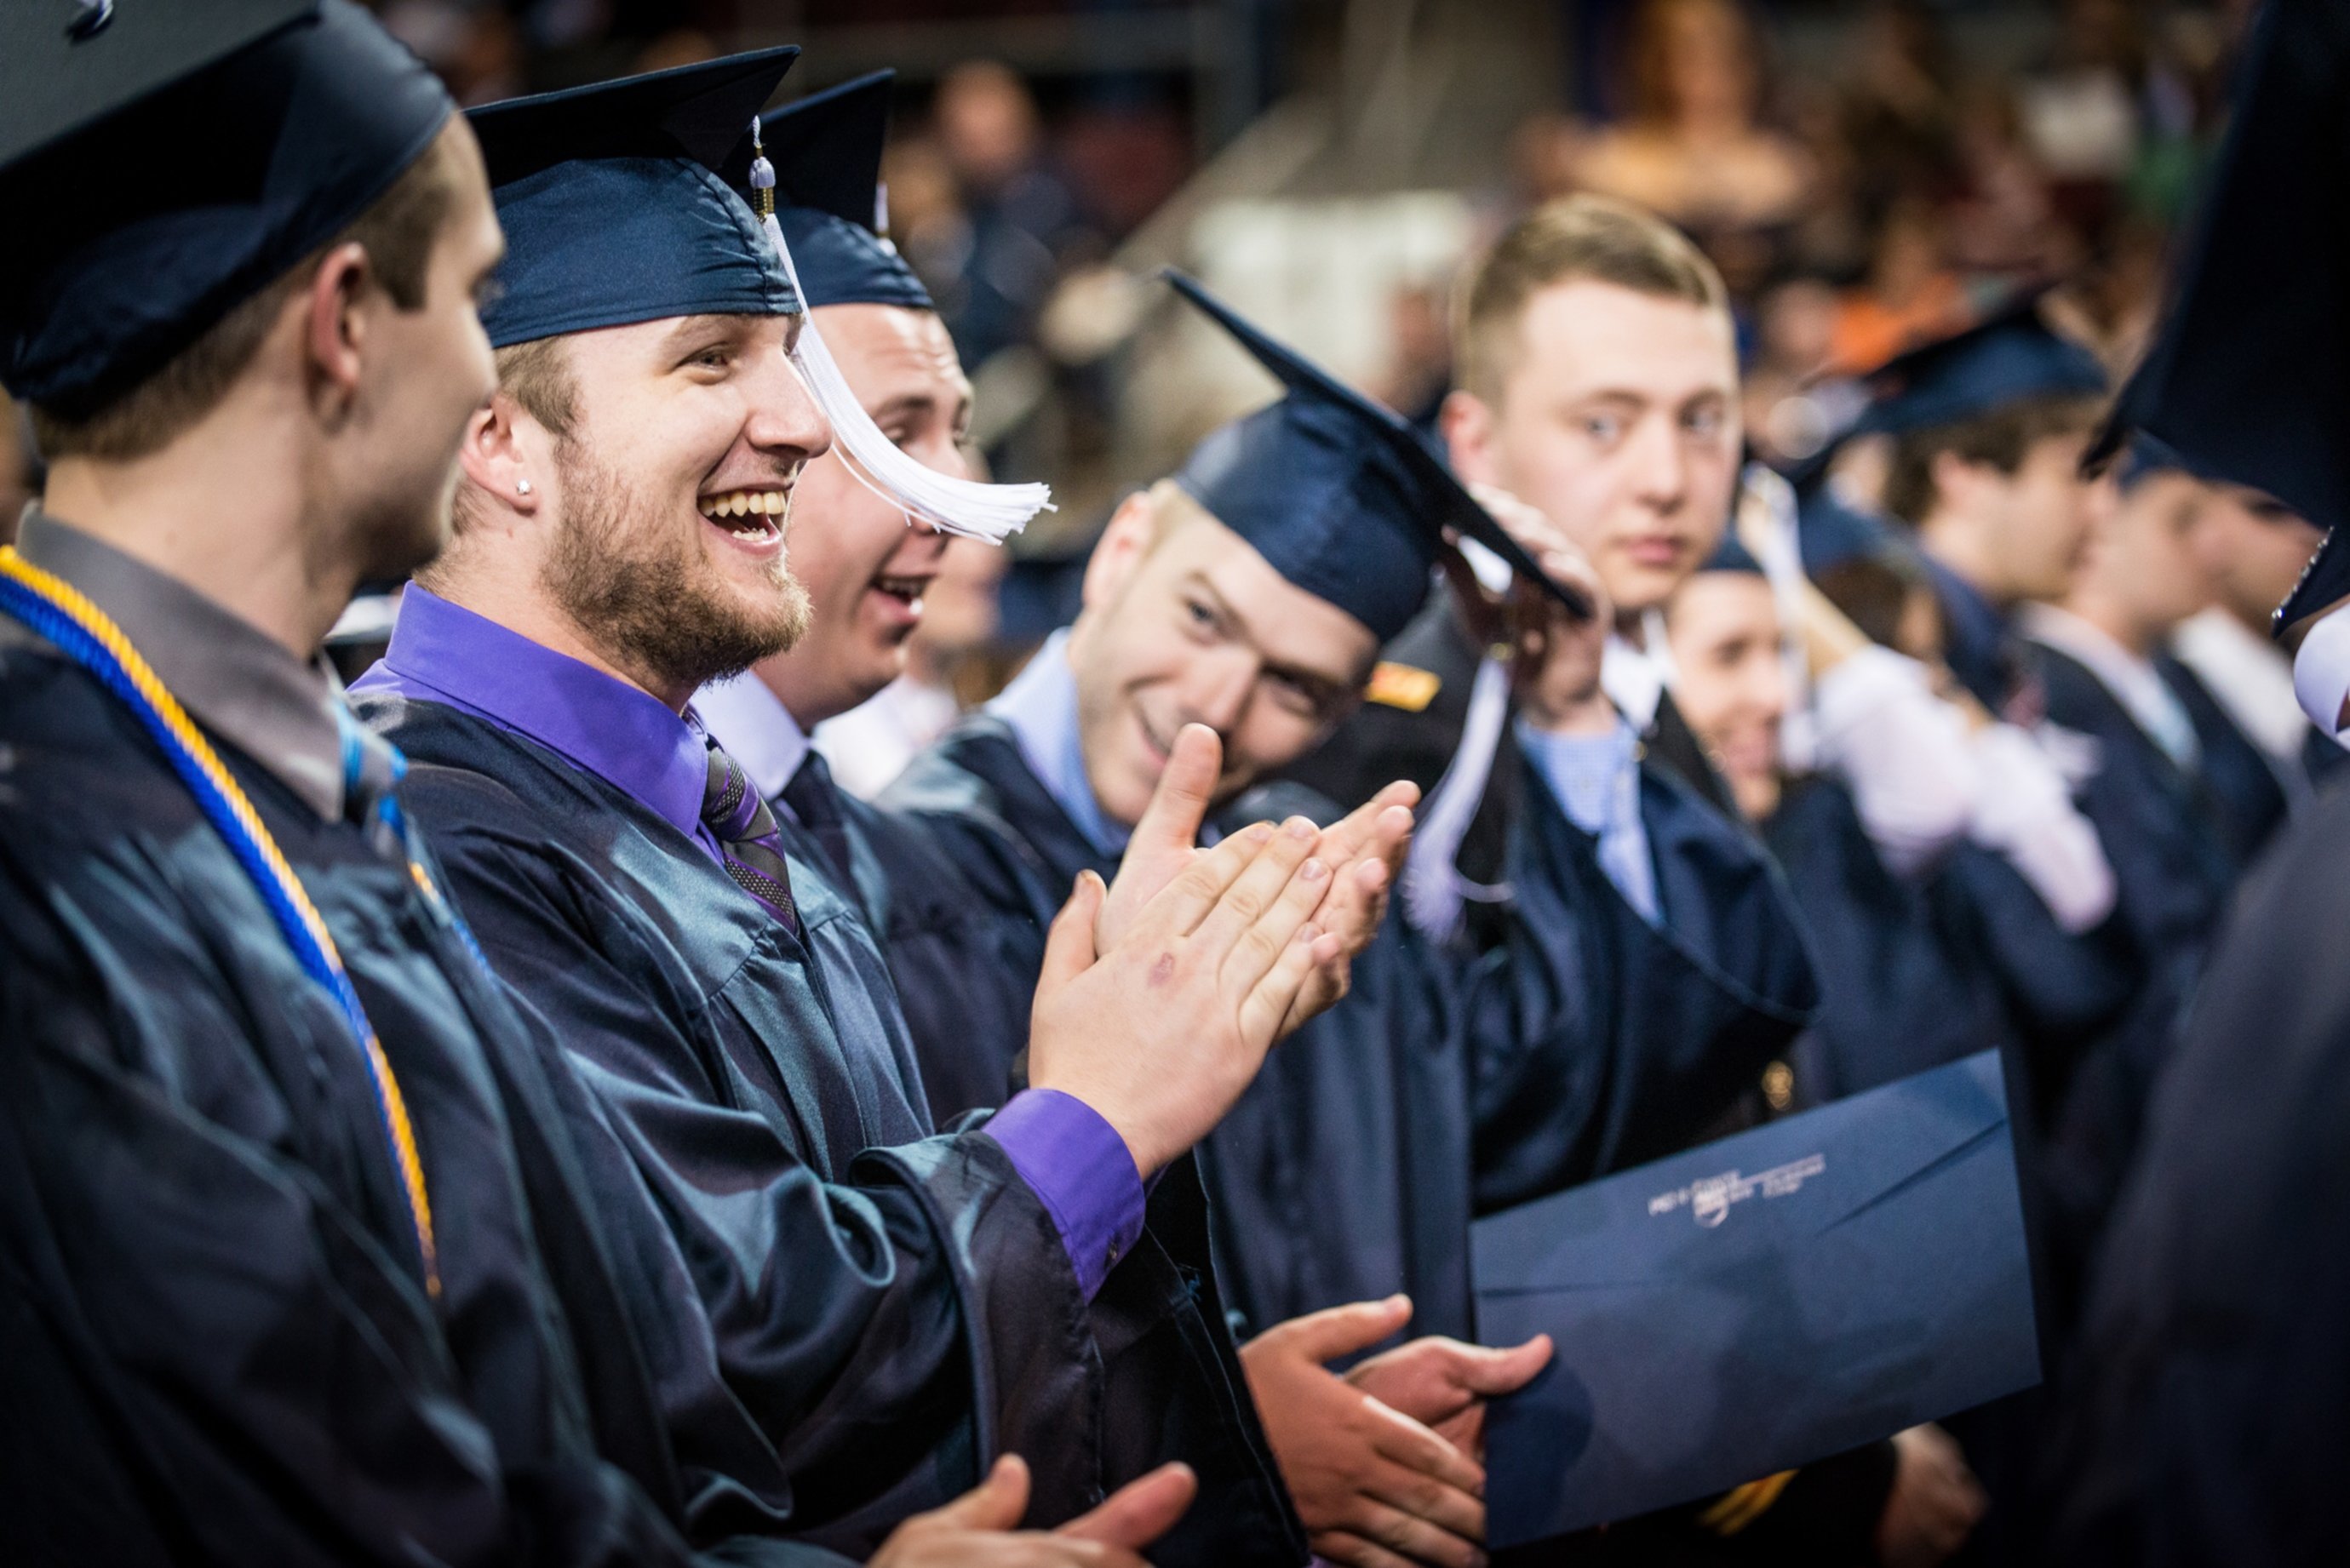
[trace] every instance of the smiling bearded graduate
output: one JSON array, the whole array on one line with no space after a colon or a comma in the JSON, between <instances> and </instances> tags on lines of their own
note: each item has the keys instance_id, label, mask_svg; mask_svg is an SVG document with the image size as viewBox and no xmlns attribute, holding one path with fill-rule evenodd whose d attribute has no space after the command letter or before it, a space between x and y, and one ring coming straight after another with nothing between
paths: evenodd
<instances>
[{"instance_id":1,"label":"smiling bearded graduate","mask_svg":"<svg viewBox=\"0 0 2350 1568\"><path fill-rule=\"evenodd\" d=\"M771 51L474 112L511 251L486 318L501 386L467 431L453 545L411 588L386 659L358 685L365 717L409 754L414 814L442 844L450 887L494 968L567 1051L673 1231L731 1386L779 1453L792 1530L855 1552L1007 1451L1029 1460L1040 1521L1061 1522L1165 1458L1191 1463L1205 1498L1157 1551L1161 1562L1296 1563L1304 1539L1245 1401L1207 1273L1204 1229L1145 1230L1146 1202L1198 1195L1186 1153L1246 1085L1307 981L1347 946L1310 922L1346 867L1320 866L1310 828L1258 826L1192 864L1095 951L1099 880L1083 881L1059 932L1035 1020L1034 1087L981 1127L934 1132L888 979L858 960L848 907L795 876L769 808L689 711L696 689L792 643L807 612L785 556L795 484L832 438L801 371L817 356L781 252L726 178L791 52Z\"/></svg>"}]
</instances>

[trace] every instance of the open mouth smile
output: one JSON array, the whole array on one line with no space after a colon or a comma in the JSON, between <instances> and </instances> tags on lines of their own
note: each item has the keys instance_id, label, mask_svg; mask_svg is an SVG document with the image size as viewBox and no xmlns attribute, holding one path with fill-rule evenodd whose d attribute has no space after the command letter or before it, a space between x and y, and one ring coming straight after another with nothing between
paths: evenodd
<instances>
[{"instance_id":1,"label":"open mouth smile","mask_svg":"<svg viewBox=\"0 0 2350 1568\"><path fill-rule=\"evenodd\" d=\"M790 486L776 488L737 489L702 497L696 504L704 518L742 543L755 545L780 543L788 523L792 495Z\"/></svg>"}]
</instances>

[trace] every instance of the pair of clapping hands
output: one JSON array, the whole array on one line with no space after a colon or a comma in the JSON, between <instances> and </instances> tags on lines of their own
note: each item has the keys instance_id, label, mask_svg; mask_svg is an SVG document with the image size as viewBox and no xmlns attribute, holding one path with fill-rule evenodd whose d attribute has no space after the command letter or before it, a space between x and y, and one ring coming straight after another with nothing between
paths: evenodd
<instances>
[{"instance_id":1,"label":"pair of clapping hands","mask_svg":"<svg viewBox=\"0 0 2350 1568\"><path fill-rule=\"evenodd\" d=\"M1206 850L1195 844L1219 775L1221 747L1212 731L1185 728L1110 886L1086 873L1052 928L1032 1016L1029 1083L1082 1098L1119 1131L1146 1179L1205 1136L1246 1088L1275 1041L1346 995L1351 961L1375 936L1410 835L1417 788L1398 782L1327 830L1301 818L1253 825ZM1501 1351L1427 1336L1366 1360L1341 1377L1326 1366L1392 1337L1409 1323L1410 1303L1401 1297L1335 1308L1272 1327L1242 1349L1243 1367L1276 1458L1318 1554L1332 1561L1383 1568L1418 1562L1468 1567L1482 1561L1482 1414L1486 1398L1522 1386L1550 1357L1547 1339ZM1118 1539L1024 1536L1038 1563L1122 1562L1180 1515L1162 1506L1190 1485L1165 1469L1136 1482L1074 1528L1120 1521ZM1126 1526L1137 1519L1157 1526L1149 1538Z\"/></svg>"}]
</instances>

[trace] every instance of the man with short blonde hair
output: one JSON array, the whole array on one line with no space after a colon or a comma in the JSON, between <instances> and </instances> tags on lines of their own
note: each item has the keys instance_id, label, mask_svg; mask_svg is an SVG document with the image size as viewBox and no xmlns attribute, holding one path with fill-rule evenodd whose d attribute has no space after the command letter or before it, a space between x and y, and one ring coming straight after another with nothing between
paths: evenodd
<instances>
[{"instance_id":1,"label":"man with short blonde hair","mask_svg":"<svg viewBox=\"0 0 2350 1568\"><path fill-rule=\"evenodd\" d=\"M1512 226L1467 274L1458 295L1455 325L1460 384L1488 400L1499 398L1502 382L1524 346L1520 330L1528 302L1541 290L1575 279L1586 279L1652 296L1681 300L1728 316L1729 296L1717 268L1687 237L1661 220L1628 203L1601 196L1575 195L1545 203Z\"/></svg>"}]
</instances>

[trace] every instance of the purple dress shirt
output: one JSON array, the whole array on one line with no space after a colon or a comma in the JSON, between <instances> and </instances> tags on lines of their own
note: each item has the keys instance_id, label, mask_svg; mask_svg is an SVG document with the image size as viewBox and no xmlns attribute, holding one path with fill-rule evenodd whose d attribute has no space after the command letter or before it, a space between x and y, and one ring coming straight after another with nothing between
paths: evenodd
<instances>
[{"instance_id":1,"label":"purple dress shirt","mask_svg":"<svg viewBox=\"0 0 2350 1568\"><path fill-rule=\"evenodd\" d=\"M717 860L721 847L699 815L709 763L702 729L691 711L682 717L645 691L412 585L404 592L392 639L384 658L351 686L354 693L382 693L449 706L536 742L640 801ZM1054 1090L1031 1090L1014 1096L985 1127L1052 1216L1082 1289L1089 1300L1143 1230L1145 1193L1130 1153L1117 1130L1083 1101Z\"/></svg>"}]
</instances>

